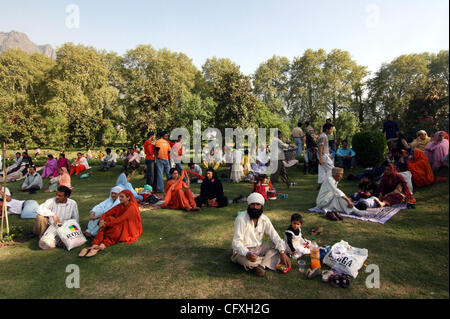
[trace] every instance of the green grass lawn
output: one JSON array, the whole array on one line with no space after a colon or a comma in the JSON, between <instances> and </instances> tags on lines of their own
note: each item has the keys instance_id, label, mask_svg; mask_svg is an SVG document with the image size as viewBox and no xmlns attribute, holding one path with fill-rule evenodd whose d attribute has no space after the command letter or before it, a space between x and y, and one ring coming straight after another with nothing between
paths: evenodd
<instances>
[{"instance_id":1,"label":"green grass lawn","mask_svg":"<svg viewBox=\"0 0 450 319\"><path fill-rule=\"evenodd\" d=\"M189 212L170 210L156 210L141 212L144 232L137 242L131 245L119 244L108 248L93 258L77 258L80 247L69 252L64 249L40 250L36 239L0 249L0 293L3 298L364 298L449 298L449 193L448 182L416 190L417 210L402 210L384 225L347 218L340 222L329 221L321 214L309 213L308 209L315 206L317 175L304 175L298 166L288 169L289 177L298 184L289 190L283 184L276 184L278 192L288 193L290 198L267 202L264 210L281 236L290 223L290 216L295 212L301 213L304 219L303 234L316 225L324 226L324 233L316 238L320 246L327 245L346 239L353 247L367 248L370 253L366 263L379 265L382 286L378 289L367 289L365 283L368 275L363 267L356 279L352 279L350 289L335 288L318 280L307 280L295 267L286 275L268 271L265 278L259 278L230 261L234 220L237 212L246 209L246 203L234 204L222 209L203 209L199 212ZM106 198L120 171L120 166L106 172L97 172L98 166L94 166L92 175L85 180L73 175L72 182L74 188L72 197L78 204L82 229L86 229L90 208ZM80 289L66 289L66 266L74 263L80 267ZM252 187L245 183L235 184L224 183L225 192L230 200L241 194L247 196ZM7 184L17 199L35 199L40 203L54 195L42 192L32 195L18 192L19 182ZM23 226L27 231L31 231L35 220L22 220L17 216L10 216L10 226ZM349 194L355 191L357 182L341 181L341 189ZM133 187L141 187L146 183L141 174L132 178ZM192 186L194 192L199 193L199 184ZM448 177L448 169L440 173ZM43 187L49 187L46 179Z\"/></svg>"}]
</instances>

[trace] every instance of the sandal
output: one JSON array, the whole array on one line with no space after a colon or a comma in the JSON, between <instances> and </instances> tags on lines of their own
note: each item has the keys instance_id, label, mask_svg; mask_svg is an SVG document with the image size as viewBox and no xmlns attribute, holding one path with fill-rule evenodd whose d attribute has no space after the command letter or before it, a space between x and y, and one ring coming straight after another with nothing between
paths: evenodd
<instances>
[{"instance_id":1,"label":"sandal","mask_svg":"<svg viewBox=\"0 0 450 319\"><path fill-rule=\"evenodd\" d=\"M343 288L349 288L350 284L350 277L347 275L341 275L341 280L340 287Z\"/></svg>"},{"instance_id":2,"label":"sandal","mask_svg":"<svg viewBox=\"0 0 450 319\"><path fill-rule=\"evenodd\" d=\"M332 286L336 288L339 288L341 285L341 276L337 274L334 274L329 277L329 281Z\"/></svg>"},{"instance_id":3,"label":"sandal","mask_svg":"<svg viewBox=\"0 0 450 319\"><path fill-rule=\"evenodd\" d=\"M308 279L313 279L319 276L320 274L321 276L321 268L315 268L314 270L309 268L306 272L305 275Z\"/></svg>"},{"instance_id":4,"label":"sandal","mask_svg":"<svg viewBox=\"0 0 450 319\"><path fill-rule=\"evenodd\" d=\"M94 248L90 250L89 253L86 254L85 257L90 258L96 256L100 250L98 249L94 249Z\"/></svg>"},{"instance_id":5,"label":"sandal","mask_svg":"<svg viewBox=\"0 0 450 319\"><path fill-rule=\"evenodd\" d=\"M332 270L326 270L322 271L322 281L325 282L329 282L330 278L334 273Z\"/></svg>"},{"instance_id":6,"label":"sandal","mask_svg":"<svg viewBox=\"0 0 450 319\"><path fill-rule=\"evenodd\" d=\"M340 220L341 220L342 222L343 218L339 212L333 212L336 217Z\"/></svg>"},{"instance_id":7,"label":"sandal","mask_svg":"<svg viewBox=\"0 0 450 319\"><path fill-rule=\"evenodd\" d=\"M319 226L316 228L314 228L309 231L309 235L321 235L323 231L323 227Z\"/></svg>"},{"instance_id":8,"label":"sandal","mask_svg":"<svg viewBox=\"0 0 450 319\"><path fill-rule=\"evenodd\" d=\"M330 211L326 213L326 217L330 219L330 220L337 221L338 219L333 212Z\"/></svg>"},{"instance_id":9,"label":"sandal","mask_svg":"<svg viewBox=\"0 0 450 319\"><path fill-rule=\"evenodd\" d=\"M92 248L83 248L78 255L78 257L85 257L87 254L91 249Z\"/></svg>"}]
</instances>

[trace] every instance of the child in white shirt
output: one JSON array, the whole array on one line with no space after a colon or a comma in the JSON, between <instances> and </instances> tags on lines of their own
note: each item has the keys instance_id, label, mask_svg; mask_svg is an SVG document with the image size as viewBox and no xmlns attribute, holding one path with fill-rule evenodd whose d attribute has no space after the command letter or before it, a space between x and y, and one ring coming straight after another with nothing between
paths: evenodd
<instances>
[{"instance_id":1,"label":"child in white shirt","mask_svg":"<svg viewBox=\"0 0 450 319\"><path fill-rule=\"evenodd\" d=\"M310 241L306 240L303 236L301 232L301 227L303 223L302 216L296 213L291 216L291 224L285 232L286 252L292 255L296 259L300 258L303 254L310 254L310 248L309 250Z\"/></svg>"}]
</instances>

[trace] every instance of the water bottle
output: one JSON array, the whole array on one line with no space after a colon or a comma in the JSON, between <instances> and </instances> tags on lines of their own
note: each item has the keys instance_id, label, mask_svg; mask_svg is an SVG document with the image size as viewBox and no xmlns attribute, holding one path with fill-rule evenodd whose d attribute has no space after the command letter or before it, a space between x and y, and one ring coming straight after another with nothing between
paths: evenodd
<instances>
[{"instance_id":1,"label":"water bottle","mask_svg":"<svg viewBox=\"0 0 450 319\"><path fill-rule=\"evenodd\" d=\"M311 269L321 268L320 257L320 250L318 245L316 241L315 242L315 237L313 237L311 243L310 247L311 263Z\"/></svg>"}]
</instances>

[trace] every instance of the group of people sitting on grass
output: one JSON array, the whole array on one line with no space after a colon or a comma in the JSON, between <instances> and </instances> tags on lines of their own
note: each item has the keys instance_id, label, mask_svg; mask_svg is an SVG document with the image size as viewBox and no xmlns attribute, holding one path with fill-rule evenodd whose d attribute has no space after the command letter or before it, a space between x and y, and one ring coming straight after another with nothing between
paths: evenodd
<instances>
[{"instance_id":1,"label":"group of people sitting on grass","mask_svg":"<svg viewBox=\"0 0 450 319\"><path fill-rule=\"evenodd\" d=\"M35 193L43 188L43 179L48 178L49 180L49 188L44 192L55 192L59 186L65 186L71 189L71 179L70 175L77 175L90 168L90 167L86 158L82 153L78 153L77 158L72 163L66 158L64 153L61 152L57 161L52 154L48 154L46 163L43 168L42 174L38 174L38 169L33 163L32 159L28 156L26 152L21 153L17 151L14 163L6 168L6 178L7 182L12 182L23 179L24 180L20 188L21 191L27 191L30 195ZM1 176L3 177L3 172L1 172Z\"/></svg>"},{"instance_id":2,"label":"group of people sitting on grass","mask_svg":"<svg viewBox=\"0 0 450 319\"><path fill-rule=\"evenodd\" d=\"M345 140L335 154L339 157L337 163L332 153L334 143L330 143L329 136L335 132L333 124L327 122L322 128L321 133L314 142L316 146L315 154L318 164L318 193L315 207L324 211L328 217L334 220L342 219L341 213L365 217L367 209L405 203L409 205L415 205L412 186L419 187L430 185L438 181L434 174L442 165L448 165L448 134L441 131L436 133L432 141L424 131L419 131L417 139L409 144L400 132L395 143L390 143L389 156L382 166L366 170L358 176L360 180L357 193L348 196L337 187L343 177L344 169L334 165L354 167L354 154ZM154 133L149 133L144 148L146 167L146 183L163 196L157 196L158 207L178 210L197 211L204 207L220 208L228 205L228 199L225 195L222 183L214 169L223 164L227 167L228 177L233 181L239 181L245 171L270 179L267 184L276 183L279 176L289 187L290 183L285 168L283 151L290 145L282 142L280 133L273 144L278 148L278 170L269 178L266 174L270 160L263 145L258 148L255 160L250 160L247 153L242 153L223 147L219 157L223 161L206 160L204 164L207 168L204 177L200 165L190 163L187 169L183 169L178 161L172 165L170 155L179 160L181 155L181 135L175 143L169 143L167 132L162 132L154 145ZM300 228L302 224L301 216L293 215L284 241L279 237L268 217L262 213L266 198L266 192L255 189L247 198L248 208L235 219L232 261L243 266L247 270L254 269L258 276L264 275L265 269L275 270L278 263L290 266L289 255L297 256L308 252L308 241L302 236ZM12 198L11 192L6 188L1 191L1 205L6 204L8 213L17 214L24 218L36 218L33 235L42 236L50 224L59 225L70 219L80 220L77 203L71 199L71 175L78 174L90 168L86 156L80 153L74 162L70 163L61 152L58 161L50 155L41 176L37 173L30 157L25 153L16 153L16 162L7 169L7 178L13 174L27 167L27 176L20 189L32 193L42 188L42 178L48 178L50 182L49 191L55 191L57 195L40 205L34 200L20 201ZM139 205L145 202L144 196L138 193L130 182L131 176L128 172L137 170L142 157L133 146L123 157L124 171L118 177L116 183L105 200L93 207L89 213L89 221L84 234L93 239L92 244L79 253L79 257L92 257L109 246L120 242L133 243L140 237L143 231ZM119 156L108 149L101 159L100 170L106 170L115 166ZM195 195L190 188L191 183L201 183L200 194ZM268 235L274 243L266 243L262 241L264 235ZM307 129L306 140L312 136L311 129ZM163 172L166 172L166 183L163 185ZM307 148L308 163L311 149ZM238 160L229 164L230 158Z\"/></svg>"}]
</instances>

